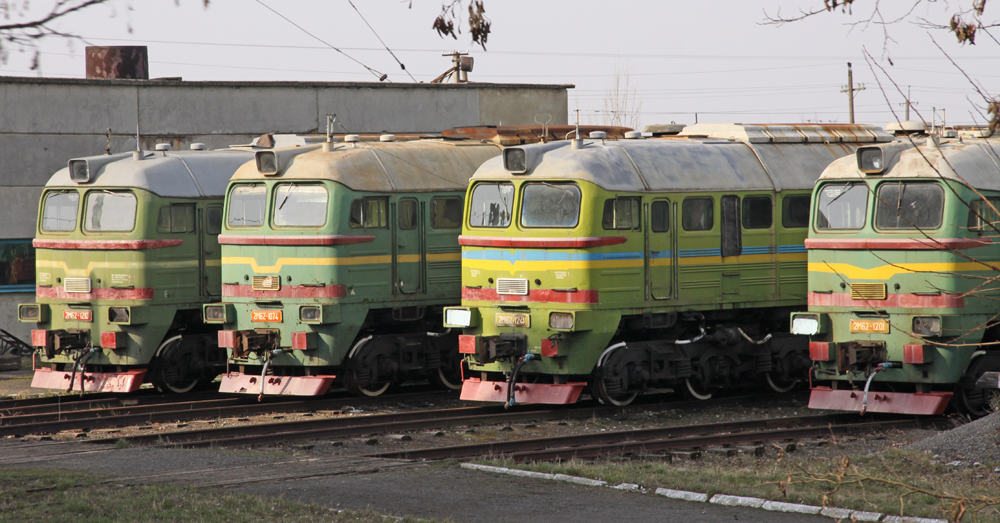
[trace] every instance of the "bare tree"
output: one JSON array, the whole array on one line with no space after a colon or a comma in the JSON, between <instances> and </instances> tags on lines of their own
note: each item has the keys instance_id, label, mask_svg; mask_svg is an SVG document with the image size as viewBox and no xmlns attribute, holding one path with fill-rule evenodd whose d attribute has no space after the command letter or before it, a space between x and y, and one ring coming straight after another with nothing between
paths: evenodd
<instances>
[{"instance_id":1,"label":"bare tree","mask_svg":"<svg viewBox=\"0 0 1000 523\"><path fill-rule=\"evenodd\" d=\"M631 64L616 63L614 74L609 80L609 84L603 98L601 112L603 116L604 124L612 126L619 126L637 129L640 123L640 114L642 107L642 102L639 98L637 81L633 78Z\"/></svg>"},{"instance_id":2,"label":"bare tree","mask_svg":"<svg viewBox=\"0 0 1000 523\"><path fill-rule=\"evenodd\" d=\"M485 50L488 37L491 31L491 20L485 16L484 0L468 0L468 17L466 24L473 43L478 44ZM457 34L462 34L462 22L458 15L466 0L452 0L442 4L441 11L434 21L432 27L440 37L451 36L457 40ZM412 0L409 5L412 9Z\"/></svg>"}]
</instances>

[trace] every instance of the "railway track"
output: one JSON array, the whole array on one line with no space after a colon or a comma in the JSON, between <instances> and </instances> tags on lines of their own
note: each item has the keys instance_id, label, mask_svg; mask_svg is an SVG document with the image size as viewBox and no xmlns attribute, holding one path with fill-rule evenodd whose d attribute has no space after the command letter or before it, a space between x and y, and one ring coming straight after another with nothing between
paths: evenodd
<instances>
[{"instance_id":1,"label":"railway track","mask_svg":"<svg viewBox=\"0 0 1000 523\"><path fill-rule=\"evenodd\" d=\"M104 399L57 405L52 404L25 406L20 410L8 409L6 415L0 416L0 437L18 437L30 434L46 434L72 430L87 430L145 424L270 414L342 409L351 406L375 405L393 401L431 401L454 398L453 394L441 391L393 394L375 398L362 398L345 395L333 398L294 400L273 397L264 402L258 402L249 397L225 397L217 394L211 399L176 401L158 398L148 402L137 402L133 399Z\"/></svg>"},{"instance_id":2,"label":"railway track","mask_svg":"<svg viewBox=\"0 0 1000 523\"><path fill-rule=\"evenodd\" d=\"M595 433L430 448L368 454L367 457L422 460L465 459L482 456L504 456L519 462L598 458L613 455L629 455L685 449L699 449L716 446L730 447L741 444L752 444L919 426L919 421L914 419L890 419L868 422L859 422L855 414L834 414L728 422Z\"/></svg>"}]
</instances>

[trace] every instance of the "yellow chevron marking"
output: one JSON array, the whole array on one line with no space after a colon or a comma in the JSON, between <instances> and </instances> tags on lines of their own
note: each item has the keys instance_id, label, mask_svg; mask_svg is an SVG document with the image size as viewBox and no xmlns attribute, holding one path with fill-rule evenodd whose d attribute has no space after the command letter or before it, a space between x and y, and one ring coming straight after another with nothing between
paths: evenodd
<instances>
[{"instance_id":1,"label":"yellow chevron marking","mask_svg":"<svg viewBox=\"0 0 1000 523\"><path fill-rule=\"evenodd\" d=\"M978 263L972 262L952 263L948 262L938 263L912 263L880 266L869 269L860 268L849 264L842 263L809 262L808 267L808 272L839 274L849 279L856 280L886 280L898 274L905 274L933 272L944 273L999 270L992 265L988 266Z\"/></svg>"}]
</instances>

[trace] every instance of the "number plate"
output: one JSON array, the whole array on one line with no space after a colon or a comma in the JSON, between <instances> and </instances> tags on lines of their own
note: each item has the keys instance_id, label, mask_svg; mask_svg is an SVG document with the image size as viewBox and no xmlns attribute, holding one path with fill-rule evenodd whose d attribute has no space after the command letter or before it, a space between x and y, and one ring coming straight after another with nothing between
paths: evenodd
<instances>
[{"instance_id":1,"label":"number plate","mask_svg":"<svg viewBox=\"0 0 1000 523\"><path fill-rule=\"evenodd\" d=\"M889 333L889 323L885 320L864 320L850 319L849 329L851 333Z\"/></svg>"},{"instance_id":2,"label":"number plate","mask_svg":"<svg viewBox=\"0 0 1000 523\"><path fill-rule=\"evenodd\" d=\"M282 322L282 310L254 311L251 313L251 321L256 322Z\"/></svg>"},{"instance_id":3,"label":"number plate","mask_svg":"<svg viewBox=\"0 0 1000 523\"><path fill-rule=\"evenodd\" d=\"M530 327L530 314L514 313L496 313L495 320L495 326L502 327Z\"/></svg>"},{"instance_id":4,"label":"number plate","mask_svg":"<svg viewBox=\"0 0 1000 523\"><path fill-rule=\"evenodd\" d=\"M91 310L64 310L64 321L76 321L91 322L93 314Z\"/></svg>"}]
</instances>

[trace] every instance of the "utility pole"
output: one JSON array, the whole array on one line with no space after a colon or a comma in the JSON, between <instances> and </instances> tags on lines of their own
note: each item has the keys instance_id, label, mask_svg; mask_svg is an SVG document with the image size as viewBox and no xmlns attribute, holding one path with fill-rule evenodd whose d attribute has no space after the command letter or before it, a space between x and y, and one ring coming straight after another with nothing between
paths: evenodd
<instances>
[{"instance_id":1,"label":"utility pole","mask_svg":"<svg viewBox=\"0 0 1000 523\"><path fill-rule=\"evenodd\" d=\"M849 101L849 105L850 123L855 123L854 108L854 100L855 92L865 90L864 84L859 84L859 87L854 87L853 80L852 67L850 62L848 62L848 84L842 88L840 92L848 93Z\"/></svg>"},{"instance_id":2,"label":"utility pole","mask_svg":"<svg viewBox=\"0 0 1000 523\"><path fill-rule=\"evenodd\" d=\"M905 106L905 121L910 121L910 112L911 106L915 105L919 105L919 102L911 102L910 91L910 86L908 86L906 98L906 102L898 105Z\"/></svg>"}]
</instances>

